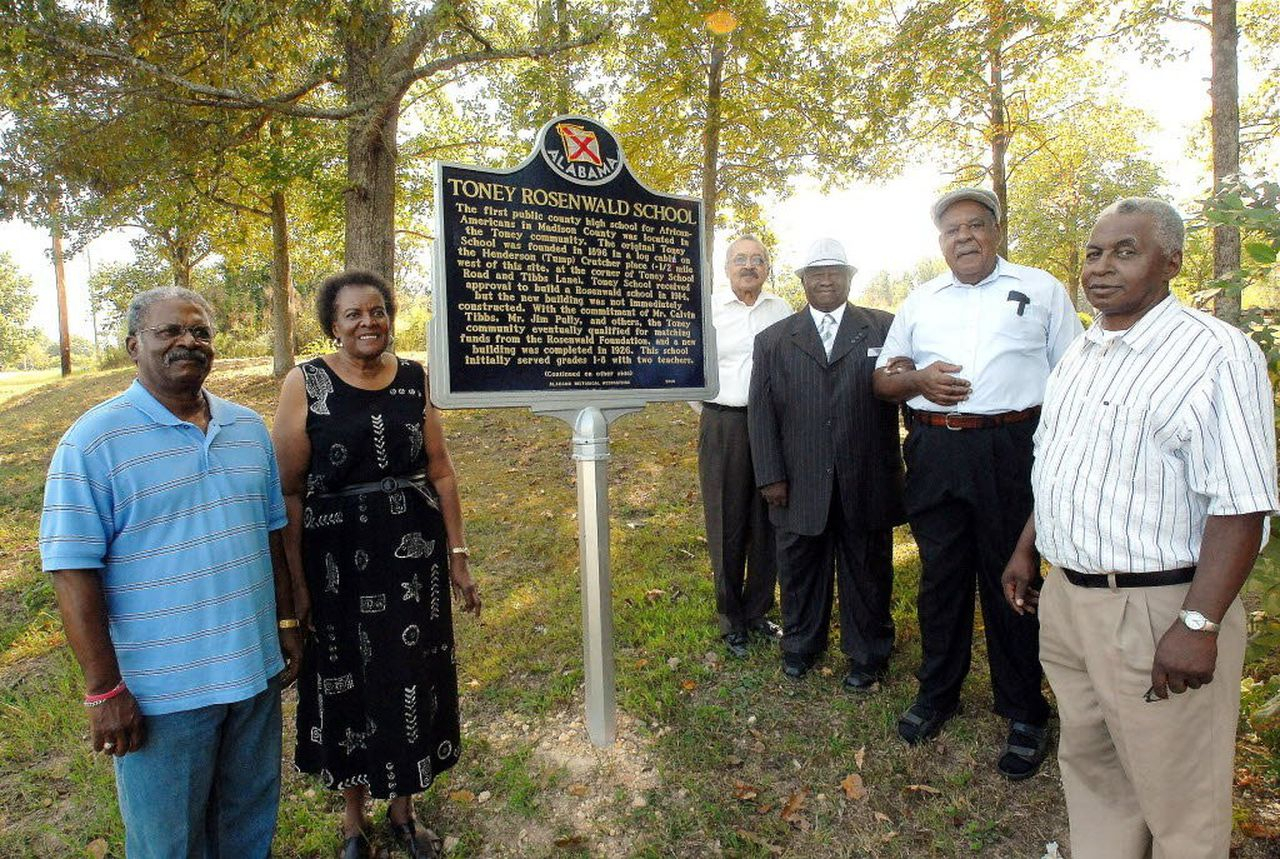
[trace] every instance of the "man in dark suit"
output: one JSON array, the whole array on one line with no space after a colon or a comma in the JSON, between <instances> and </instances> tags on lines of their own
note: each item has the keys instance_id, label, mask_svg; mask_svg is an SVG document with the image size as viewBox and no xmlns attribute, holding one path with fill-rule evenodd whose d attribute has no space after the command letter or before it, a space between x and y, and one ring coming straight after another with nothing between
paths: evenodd
<instances>
[{"instance_id":1,"label":"man in dark suit","mask_svg":"<svg viewBox=\"0 0 1280 859\"><path fill-rule=\"evenodd\" d=\"M844 685L855 692L871 690L885 671L895 635L889 607L892 585L892 527L905 521L901 494L903 478L896 407L874 398L871 377L893 315L847 303L853 269L841 244L833 239L820 239L812 246L798 271L809 306L762 331L755 341L748 419L756 482L768 504L776 533L783 633L783 673L796 680L804 675L826 648L833 593L832 563L840 600L841 649L850 662Z\"/></svg>"}]
</instances>

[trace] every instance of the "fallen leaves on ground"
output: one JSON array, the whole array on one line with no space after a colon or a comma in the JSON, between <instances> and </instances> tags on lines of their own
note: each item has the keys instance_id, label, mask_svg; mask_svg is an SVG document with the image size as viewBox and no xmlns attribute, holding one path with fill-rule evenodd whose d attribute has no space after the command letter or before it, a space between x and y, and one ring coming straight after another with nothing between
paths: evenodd
<instances>
[{"instance_id":1,"label":"fallen leaves on ground","mask_svg":"<svg viewBox=\"0 0 1280 859\"><path fill-rule=\"evenodd\" d=\"M905 790L915 793L924 793L934 795L938 795L942 792L940 790L929 785L923 784L910 784L906 786Z\"/></svg>"},{"instance_id":2,"label":"fallen leaves on ground","mask_svg":"<svg viewBox=\"0 0 1280 859\"><path fill-rule=\"evenodd\" d=\"M790 824L801 828L806 828L808 823L802 813L806 804L806 791L800 789L789 796L780 813L781 819Z\"/></svg>"},{"instance_id":3,"label":"fallen leaves on ground","mask_svg":"<svg viewBox=\"0 0 1280 859\"><path fill-rule=\"evenodd\" d=\"M854 773L849 774L840 782L840 786L849 800L854 801L864 799L868 795L861 775Z\"/></svg>"},{"instance_id":4,"label":"fallen leaves on ground","mask_svg":"<svg viewBox=\"0 0 1280 859\"><path fill-rule=\"evenodd\" d=\"M681 687L686 691L694 691L697 687L697 682L691 679L686 679L681 682Z\"/></svg>"},{"instance_id":5,"label":"fallen leaves on ground","mask_svg":"<svg viewBox=\"0 0 1280 859\"><path fill-rule=\"evenodd\" d=\"M735 798L741 801L748 801L754 799L758 796L758 792L756 788L746 783L739 781L735 781L733 794Z\"/></svg>"},{"instance_id":6,"label":"fallen leaves on ground","mask_svg":"<svg viewBox=\"0 0 1280 859\"><path fill-rule=\"evenodd\" d=\"M864 744L855 754L855 764L858 770L862 770L865 761L866 748Z\"/></svg>"},{"instance_id":7,"label":"fallen leaves on ground","mask_svg":"<svg viewBox=\"0 0 1280 859\"><path fill-rule=\"evenodd\" d=\"M568 785L567 792L571 795L581 797L587 796L590 792L588 787L584 784L578 783Z\"/></svg>"},{"instance_id":8,"label":"fallen leaves on ground","mask_svg":"<svg viewBox=\"0 0 1280 859\"><path fill-rule=\"evenodd\" d=\"M566 849L582 850L588 846L585 838L581 835L573 835L556 838L553 843L557 848Z\"/></svg>"},{"instance_id":9,"label":"fallen leaves on ground","mask_svg":"<svg viewBox=\"0 0 1280 859\"><path fill-rule=\"evenodd\" d=\"M86 845L85 852L93 859L102 859L108 854L108 844L106 840L102 838L97 838L90 842Z\"/></svg>"},{"instance_id":10,"label":"fallen leaves on ground","mask_svg":"<svg viewBox=\"0 0 1280 859\"><path fill-rule=\"evenodd\" d=\"M469 790L462 789L449 792L449 800L460 803L470 803L476 801L476 794Z\"/></svg>"},{"instance_id":11,"label":"fallen leaves on ground","mask_svg":"<svg viewBox=\"0 0 1280 859\"><path fill-rule=\"evenodd\" d=\"M1280 839L1280 828L1259 823L1252 821L1247 821L1240 824L1240 829L1241 833L1252 839L1267 840L1275 840Z\"/></svg>"}]
</instances>

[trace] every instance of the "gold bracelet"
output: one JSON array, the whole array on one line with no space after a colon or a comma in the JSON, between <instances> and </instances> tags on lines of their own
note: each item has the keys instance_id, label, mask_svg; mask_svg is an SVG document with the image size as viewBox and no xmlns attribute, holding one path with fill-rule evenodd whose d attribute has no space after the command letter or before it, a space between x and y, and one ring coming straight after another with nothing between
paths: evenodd
<instances>
[{"instance_id":1,"label":"gold bracelet","mask_svg":"<svg viewBox=\"0 0 1280 859\"><path fill-rule=\"evenodd\" d=\"M450 549L450 553L453 555L461 555L469 559L470 557L470 552L468 547L464 546L457 546Z\"/></svg>"},{"instance_id":2,"label":"gold bracelet","mask_svg":"<svg viewBox=\"0 0 1280 859\"><path fill-rule=\"evenodd\" d=\"M293 618L287 618L278 620L278 627L280 630L293 629L298 628L300 624L298 620Z\"/></svg>"}]
</instances>

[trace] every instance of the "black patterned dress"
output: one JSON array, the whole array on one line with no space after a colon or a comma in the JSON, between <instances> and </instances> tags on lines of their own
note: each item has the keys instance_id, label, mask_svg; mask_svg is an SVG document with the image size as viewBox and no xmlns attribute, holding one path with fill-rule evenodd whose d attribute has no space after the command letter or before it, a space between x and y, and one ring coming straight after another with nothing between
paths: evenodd
<instances>
[{"instance_id":1,"label":"black patterned dress","mask_svg":"<svg viewBox=\"0 0 1280 859\"><path fill-rule=\"evenodd\" d=\"M316 631L307 646L298 683L296 766L301 771L319 774L326 787L339 790L364 784L373 797L388 798L421 792L458 760L459 728L446 535L436 496L428 484L426 493L411 486L350 495L334 495L349 486L424 472L427 464L422 435L426 377L420 364L400 359L395 378L387 388L370 391L347 385L319 357L301 365L308 403L307 430L312 452L303 510L302 553Z\"/></svg>"}]
</instances>

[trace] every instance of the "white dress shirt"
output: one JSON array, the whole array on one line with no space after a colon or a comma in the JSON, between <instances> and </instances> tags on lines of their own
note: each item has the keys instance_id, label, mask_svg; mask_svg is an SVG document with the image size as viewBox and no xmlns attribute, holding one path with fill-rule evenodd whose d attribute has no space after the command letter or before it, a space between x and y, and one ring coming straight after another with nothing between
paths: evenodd
<instances>
[{"instance_id":1,"label":"white dress shirt","mask_svg":"<svg viewBox=\"0 0 1280 859\"><path fill-rule=\"evenodd\" d=\"M994 414L1025 409L1041 403L1048 373L1083 329L1063 285L1043 270L1014 264L998 257L996 267L988 277L974 285L958 282L950 270L912 290L895 316L876 366L885 367L893 357L908 356L919 370L939 360L964 368L955 374L973 385L969 399L950 409L918 396L907 402L912 409L944 412L957 411L967 414Z\"/></svg>"},{"instance_id":2,"label":"white dress shirt","mask_svg":"<svg viewBox=\"0 0 1280 859\"><path fill-rule=\"evenodd\" d=\"M822 318L827 315L831 315L835 321L836 329L838 331L843 318L843 315L847 306L847 302L841 304L833 310L828 312L820 311L809 305L808 308L815 325L820 333L822 326Z\"/></svg>"},{"instance_id":3,"label":"white dress shirt","mask_svg":"<svg viewBox=\"0 0 1280 859\"><path fill-rule=\"evenodd\" d=\"M1275 440L1272 391L1262 351L1240 331L1169 296L1124 332L1107 332L1097 323L1072 345L1050 376L1035 441L1033 474L1038 549L1053 564L1088 573L1147 572L1181 568L1197 564L1207 516L1277 511Z\"/></svg>"},{"instance_id":4,"label":"white dress shirt","mask_svg":"<svg viewBox=\"0 0 1280 859\"><path fill-rule=\"evenodd\" d=\"M747 405L753 358L754 339L759 332L776 322L791 315L793 311L785 300L773 293L762 291L753 305L747 305L729 288L715 289L711 296L712 320L716 337L716 348L719 373L719 392L711 402L730 407L743 407Z\"/></svg>"}]
</instances>

